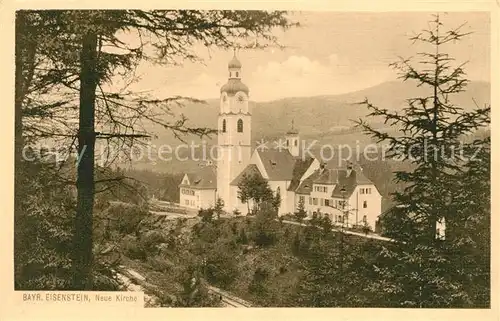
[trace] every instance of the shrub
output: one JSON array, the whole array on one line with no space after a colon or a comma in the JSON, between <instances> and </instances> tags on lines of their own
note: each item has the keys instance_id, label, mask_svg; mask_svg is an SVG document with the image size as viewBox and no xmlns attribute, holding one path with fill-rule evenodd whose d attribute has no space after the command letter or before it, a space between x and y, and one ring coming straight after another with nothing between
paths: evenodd
<instances>
[{"instance_id":1,"label":"shrub","mask_svg":"<svg viewBox=\"0 0 500 321\"><path fill-rule=\"evenodd\" d=\"M167 240L165 236L162 232L158 231L150 231L145 234L140 240L141 246L142 244L143 249L149 253L153 253L157 254L159 245L166 242Z\"/></svg>"},{"instance_id":2,"label":"shrub","mask_svg":"<svg viewBox=\"0 0 500 321\"><path fill-rule=\"evenodd\" d=\"M238 277L239 271L233 256L228 253L228 251L215 250L213 254L207 259L206 264L204 268L204 272L206 277L209 282L222 288L228 288L236 279Z\"/></svg>"},{"instance_id":3,"label":"shrub","mask_svg":"<svg viewBox=\"0 0 500 321\"><path fill-rule=\"evenodd\" d=\"M213 221L215 212L213 208L208 208L206 209L200 209L198 213L198 216L201 217L201 221L207 223L208 223Z\"/></svg>"},{"instance_id":4,"label":"shrub","mask_svg":"<svg viewBox=\"0 0 500 321\"><path fill-rule=\"evenodd\" d=\"M244 228L240 229L240 232L237 238L237 243L242 244L248 244L248 238L247 236Z\"/></svg>"},{"instance_id":5,"label":"shrub","mask_svg":"<svg viewBox=\"0 0 500 321\"><path fill-rule=\"evenodd\" d=\"M151 267L154 270L163 273L168 272L173 270L174 264L170 261L160 256L154 256L156 257L152 257L148 258L147 262Z\"/></svg>"},{"instance_id":6,"label":"shrub","mask_svg":"<svg viewBox=\"0 0 500 321\"><path fill-rule=\"evenodd\" d=\"M249 285L248 289L250 293L258 295L264 295L268 292L266 288L265 283L269 277L269 273L270 274L268 270L264 268L259 267L255 270L253 278Z\"/></svg>"},{"instance_id":7,"label":"shrub","mask_svg":"<svg viewBox=\"0 0 500 321\"><path fill-rule=\"evenodd\" d=\"M136 205L122 204L115 204L110 206L108 210L108 214L110 218L111 227L118 231L119 233L124 234L132 234L137 232L140 224L143 220L148 214L148 211L144 208Z\"/></svg>"},{"instance_id":8,"label":"shrub","mask_svg":"<svg viewBox=\"0 0 500 321\"><path fill-rule=\"evenodd\" d=\"M132 236L127 236L122 240L121 247L125 255L131 259L135 259L145 261L146 259L146 252L139 242L138 242L136 238Z\"/></svg>"}]
</instances>

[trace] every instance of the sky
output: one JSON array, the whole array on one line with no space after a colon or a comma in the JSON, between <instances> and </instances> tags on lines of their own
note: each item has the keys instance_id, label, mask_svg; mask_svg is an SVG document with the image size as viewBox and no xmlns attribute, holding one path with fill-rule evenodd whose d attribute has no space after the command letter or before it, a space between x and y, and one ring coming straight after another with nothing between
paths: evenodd
<instances>
[{"instance_id":1,"label":"sky","mask_svg":"<svg viewBox=\"0 0 500 321\"><path fill-rule=\"evenodd\" d=\"M242 64L242 80L250 89L250 99L256 101L265 101L291 97L341 94L367 88L388 81L397 79L397 74L388 65L402 57L407 58L427 49L418 44L414 44L408 39L416 32L428 27L428 21L432 18L431 13L421 12L398 13L392 12L292 12L290 18L301 23L302 27L277 32L278 40L286 49L270 48L263 50L243 50L236 53ZM200 46L193 49L204 59L204 64L187 62L180 66L153 66L143 63L137 70L141 80L133 86L138 90L146 90L158 97L166 97L178 95L203 99L218 98L220 88L227 80L227 64L234 52ZM453 28L467 22L462 31L473 32L461 41L443 48L459 62L469 61L465 69L470 80L490 81L490 21L488 13L474 12L452 12L441 14L442 20L445 28Z\"/></svg>"}]
</instances>

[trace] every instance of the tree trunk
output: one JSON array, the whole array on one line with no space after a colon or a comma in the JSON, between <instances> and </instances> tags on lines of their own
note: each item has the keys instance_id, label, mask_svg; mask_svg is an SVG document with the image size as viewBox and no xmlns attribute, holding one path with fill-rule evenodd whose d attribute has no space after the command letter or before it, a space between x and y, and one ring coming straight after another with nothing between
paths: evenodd
<instances>
[{"instance_id":1,"label":"tree trunk","mask_svg":"<svg viewBox=\"0 0 500 321\"><path fill-rule=\"evenodd\" d=\"M95 135L94 125L95 113L95 95L98 79L96 67L97 63L97 35L90 31L83 38L80 56L80 89L79 124L78 142L77 181L77 205L75 223L73 268L73 288L77 290L92 290L92 269L93 261L92 248L93 242L92 235L94 195L94 157Z\"/></svg>"}]
</instances>

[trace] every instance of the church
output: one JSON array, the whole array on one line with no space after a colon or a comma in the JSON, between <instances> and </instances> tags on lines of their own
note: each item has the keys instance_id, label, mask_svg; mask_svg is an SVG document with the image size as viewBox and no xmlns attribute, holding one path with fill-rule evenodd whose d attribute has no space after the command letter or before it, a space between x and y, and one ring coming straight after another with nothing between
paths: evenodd
<instances>
[{"instance_id":1,"label":"church","mask_svg":"<svg viewBox=\"0 0 500 321\"><path fill-rule=\"evenodd\" d=\"M342 166L329 164L320 158L303 155L300 150L301 142L298 130L293 127L284 134L284 148L257 148L252 151L251 136L251 127L252 116L249 107L249 89L242 81L242 65L235 55L228 65L228 81L220 88L220 106L218 118L218 153L215 166L209 165L200 168L196 173L185 173L179 186L180 192L180 205L194 209L208 208L213 206L219 196L224 202L224 210L229 213L237 211L243 215L247 214L249 206L238 199L238 185L245 175L258 175L266 180L273 191L281 195L281 203L278 214L283 215L296 212L299 202L303 203L309 218L315 213L329 216L334 224L348 226L368 224L373 230L381 210L381 195L373 183L364 175L361 167L348 162Z\"/></svg>"}]
</instances>

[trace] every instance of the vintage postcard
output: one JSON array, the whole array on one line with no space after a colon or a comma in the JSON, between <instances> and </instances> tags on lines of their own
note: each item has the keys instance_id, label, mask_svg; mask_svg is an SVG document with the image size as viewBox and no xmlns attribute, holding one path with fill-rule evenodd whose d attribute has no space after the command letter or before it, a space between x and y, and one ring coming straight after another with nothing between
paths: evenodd
<instances>
[{"instance_id":1,"label":"vintage postcard","mask_svg":"<svg viewBox=\"0 0 500 321\"><path fill-rule=\"evenodd\" d=\"M436 4L354 3L198 3L152 4L143 8L137 3L85 3L83 7L61 7L62 3L13 2L0 4L5 25L3 87L6 117L2 120L5 151L4 220L7 265L2 268L5 320L103 318L283 318L342 319L461 318L498 319L498 288L494 214L491 106L498 102L498 3L492 2Z\"/></svg>"}]
</instances>

